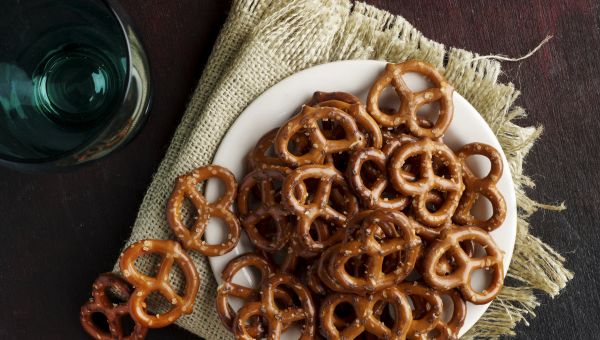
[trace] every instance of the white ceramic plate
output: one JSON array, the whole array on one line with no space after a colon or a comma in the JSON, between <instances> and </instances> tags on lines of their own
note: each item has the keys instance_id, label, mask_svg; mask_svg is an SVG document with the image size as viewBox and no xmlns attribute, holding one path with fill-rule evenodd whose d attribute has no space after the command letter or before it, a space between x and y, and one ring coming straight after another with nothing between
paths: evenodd
<instances>
[{"instance_id":1,"label":"white ceramic plate","mask_svg":"<svg viewBox=\"0 0 600 340\"><path fill-rule=\"evenodd\" d=\"M214 163L230 169L240 181L244 174L244 157L263 134L276 127L280 126L299 110L301 105L309 101L314 91L342 91L352 93L358 96L364 101L373 82L384 69L386 63L381 61L342 61L321 65L308 69L288 77L265 92L246 108L230 129L224 138L215 156ZM499 142L485 121L470 103L455 91L453 99L455 112L453 121L444 138L446 143L455 150L468 143L481 142L494 146L497 150L501 149ZM513 182L505 155L501 151L504 164L504 173L497 186L505 198L508 209L506 219L502 226L490 234L498 245L505 253L504 262L505 273L508 269L513 251L516 235L516 201ZM231 252L223 256L210 258L210 263L217 281L221 282L221 272L228 262L239 255L251 251L252 247L248 239L243 237L239 245ZM474 305L468 302L466 319L460 335L470 329L490 305ZM480 175L486 174L489 169L489 162L485 158L476 156L469 159L469 164L474 171ZM405 79L408 86L415 91L427 88L427 80L415 74L406 74ZM207 243L215 243L221 241L223 232L217 223L211 223L206 232ZM247 286L256 286L257 276L248 270L236 276L234 281ZM207 198L211 201L219 195L220 188L216 181L209 181L206 190ZM484 275L473 279L473 287L483 285L485 280ZM482 214L491 214L490 206L483 205L479 207ZM298 338L286 334L285 338Z\"/></svg>"}]
</instances>

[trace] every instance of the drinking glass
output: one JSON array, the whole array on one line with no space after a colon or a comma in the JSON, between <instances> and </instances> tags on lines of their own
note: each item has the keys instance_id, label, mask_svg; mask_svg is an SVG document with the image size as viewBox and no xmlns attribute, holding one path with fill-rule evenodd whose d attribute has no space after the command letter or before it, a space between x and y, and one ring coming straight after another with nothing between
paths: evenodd
<instances>
[{"instance_id":1,"label":"drinking glass","mask_svg":"<svg viewBox=\"0 0 600 340\"><path fill-rule=\"evenodd\" d=\"M88 162L104 156L131 139L141 127L148 112L151 95L149 68L145 52L126 15L118 3L112 0L0 0L0 164L23 169L42 169L59 168Z\"/></svg>"}]
</instances>

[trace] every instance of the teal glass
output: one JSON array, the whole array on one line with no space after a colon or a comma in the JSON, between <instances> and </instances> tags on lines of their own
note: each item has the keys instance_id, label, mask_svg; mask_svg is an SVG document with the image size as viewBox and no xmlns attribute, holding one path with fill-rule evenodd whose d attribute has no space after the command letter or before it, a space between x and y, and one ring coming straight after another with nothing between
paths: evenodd
<instances>
[{"instance_id":1,"label":"teal glass","mask_svg":"<svg viewBox=\"0 0 600 340\"><path fill-rule=\"evenodd\" d=\"M1 0L0 5L0 163L19 168L55 168L85 163L102 157L128 141L136 134L147 115L151 96L148 61L140 42L122 8L113 0Z\"/></svg>"}]
</instances>

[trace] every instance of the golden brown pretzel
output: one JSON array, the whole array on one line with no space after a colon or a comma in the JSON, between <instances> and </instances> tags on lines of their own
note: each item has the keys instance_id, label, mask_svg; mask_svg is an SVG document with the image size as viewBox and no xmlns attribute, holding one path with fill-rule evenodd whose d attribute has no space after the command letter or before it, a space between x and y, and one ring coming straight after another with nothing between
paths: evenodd
<instances>
[{"instance_id":1,"label":"golden brown pretzel","mask_svg":"<svg viewBox=\"0 0 600 340\"><path fill-rule=\"evenodd\" d=\"M459 331L463 325L466 317L466 305L460 294L457 290L454 289L449 291L440 293L441 296L449 296L452 301L453 306L451 318L447 322L440 318L437 320L436 324L432 330L432 332L437 333L434 340L457 340ZM427 340L431 338L427 334L423 334L419 337L415 337L415 339L422 340Z\"/></svg>"},{"instance_id":2,"label":"golden brown pretzel","mask_svg":"<svg viewBox=\"0 0 600 340\"><path fill-rule=\"evenodd\" d=\"M268 326L268 339L273 340L278 340L286 324L291 324L295 322L303 320L303 324L300 339L305 340L314 338L316 329L316 313L314 304L311 296L307 288L302 285L300 281L290 274L281 273L273 276L264 284L262 291L262 308L261 312ZM301 307L289 307L283 311L276 305L276 292L281 286L289 289L295 293L300 301Z\"/></svg>"},{"instance_id":3,"label":"golden brown pretzel","mask_svg":"<svg viewBox=\"0 0 600 340\"><path fill-rule=\"evenodd\" d=\"M217 165L211 165L198 168L189 173L177 178L176 185L167 204L167 222L185 249L197 251L206 256L219 256L231 251L237 244L241 235L239 219L230 210L237 192L237 183L234 176L229 170ZM203 239L210 217L222 219L228 227L228 234L226 240L219 244L209 244ZM198 191L197 186L210 178L218 178L225 184L225 193L213 203L208 202L202 193ZM183 202L186 196L197 210L197 218L193 226L187 227L181 217Z\"/></svg>"},{"instance_id":4,"label":"golden brown pretzel","mask_svg":"<svg viewBox=\"0 0 600 340\"><path fill-rule=\"evenodd\" d=\"M453 217L454 222L463 225L470 225L479 227L488 231L492 231L499 227L504 222L506 215L506 204L502 195L496 186L502 175L503 169L503 164L501 156L496 149L489 145L481 143L471 143L462 147L457 154L457 156L462 165L465 188L462 197ZM466 159L473 155L482 155L489 159L491 163L491 169L487 176L483 178L479 178L470 170L466 164ZM471 210L479 195L483 195L490 200L493 210L493 214L488 220L482 220L478 219L471 214Z\"/></svg>"},{"instance_id":5,"label":"golden brown pretzel","mask_svg":"<svg viewBox=\"0 0 600 340\"><path fill-rule=\"evenodd\" d=\"M396 287L390 287L375 294L364 297L352 294L347 294L339 293L328 296L321 306L320 315L320 319L321 327L330 339L355 339L364 332L368 332L376 336L380 339L405 339L408 332L412 319L412 314L409 302L401 290ZM356 317L351 324L340 330L335 323L336 317L335 313L336 307L343 303L348 303L353 306ZM389 329L380 319L380 313L375 312L377 304L387 303L394 310L394 323Z\"/></svg>"},{"instance_id":6,"label":"golden brown pretzel","mask_svg":"<svg viewBox=\"0 0 600 340\"><path fill-rule=\"evenodd\" d=\"M357 150L350 157L346 173L346 177L355 192L359 197L363 205L370 209L386 209L401 210L408 206L410 202L409 198L394 190L389 182L387 172L387 164L393 153L402 145L415 140L410 136L403 135L396 138L387 138L382 150L371 147ZM377 169L379 174L371 185L367 185L366 181L362 178L369 173L363 174L363 169L366 164L373 164ZM411 182L416 176L400 168L404 177ZM383 195L392 196L394 197L387 197Z\"/></svg>"},{"instance_id":7,"label":"golden brown pretzel","mask_svg":"<svg viewBox=\"0 0 600 340\"><path fill-rule=\"evenodd\" d=\"M335 283L347 291L362 295L370 294L401 282L413 269L420 251L421 241L416 235L414 228L407 217L402 213L393 211L377 210L363 220L362 227L359 231L359 239L341 245L338 251L332 254L327 267L328 273ZM365 277L357 277L347 273L346 264L352 257L368 256ZM383 266L384 258L395 253L403 254L399 256L392 272L384 271ZM386 236L380 242L376 236L380 228Z\"/></svg>"},{"instance_id":8,"label":"golden brown pretzel","mask_svg":"<svg viewBox=\"0 0 600 340\"><path fill-rule=\"evenodd\" d=\"M458 204L464 188L462 176L461 166L453 152L444 143L433 141L427 138L403 145L394 152L388 166L388 176L395 189L402 193L413 197L412 206L417 219L428 226L436 227L446 224L451 218ZM420 168L419 179L411 182L406 176L403 167L411 157L420 157ZM445 202L434 212L429 211L427 207L428 199L428 193L435 190L446 193ZM433 168L434 157L440 159L447 168L450 178L446 178L436 175Z\"/></svg>"},{"instance_id":9,"label":"golden brown pretzel","mask_svg":"<svg viewBox=\"0 0 600 340\"><path fill-rule=\"evenodd\" d=\"M274 128L276 129L271 130L261 137L255 146L248 154L246 157L247 165L250 170L259 169L265 166L285 166L285 162L278 157L277 156L268 154L269 151L273 146L274 141L277 134L278 128Z\"/></svg>"},{"instance_id":10,"label":"golden brown pretzel","mask_svg":"<svg viewBox=\"0 0 600 340\"><path fill-rule=\"evenodd\" d=\"M443 302L439 293L435 290L421 283L415 282L400 283L397 287L412 300L415 307L415 313L413 313L413 317L407 337L411 339L423 336L427 336L428 332L432 330L437 326L441 318L443 309Z\"/></svg>"},{"instance_id":11,"label":"golden brown pretzel","mask_svg":"<svg viewBox=\"0 0 600 340\"><path fill-rule=\"evenodd\" d=\"M222 322L228 329L232 329L233 324L236 314L229 304L227 299L231 296L241 299L245 302L260 301L260 289L258 289L242 286L233 282L233 277L241 270L246 267L254 267L261 273L261 287L265 282L273 273L273 269L266 259L256 254L250 254L241 255L230 261L221 274L222 282L217 289L216 304L217 312Z\"/></svg>"},{"instance_id":12,"label":"golden brown pretzel","mask_svg":"<svg viewBox=\"0 0 600 340\"><path fill-rule=\"evenodd\" d=\"M366 145L380 149L383 145L383 139L380 127L377 123L368 113L358 98L351 94L343 92L321 92L319 91L314 93L310 106L327 107L333 107L341 110L351 115L355 120L359 128L370 139Z\"/></svg>"},{"instance_id":13,"label":"golden brown pretzel","mask_svg":"<svg viewBox=\"0 0 600 340\"><path fill-rule=\"evenodd\" d=\"M344 225L348 216L352 216L358 209L358 203L344 179L342 174L330 165L307 165L298 168L290 173L283 185L282 190L283 200L287 206L298 218L296 230L300 243L305 246L308 251L319 252L331 245L342 240L344 236ZM315 240L310 233L311 227L317 219L322 219L338 227L326 240ZM314 179L320 181L309 203L303 198L299 199L296 194L298 186L305 186L305 180ZM338 197L344 200L343 205L346 210L341 212L334 209L329 203L333 185L343 193Z\"/></svg>"},{"instance_id":14,"label":"golden brown pretzel","mask_svg":"<svg viewBox=\"0 0 600 340\"><path fill-rule=\"evenodd\" d=\"M385 127L396 127L402 125L406 125L413 135L420 137L439 138L445 133L453 118L453 88L436 70L433 66L421 61L412 60L399 64L387 64L385 70L375 82L369 93L367 103L368 111L379 124ZM416 111L424 105L440 100L440 106L439 116L433 127L427 128L420 126ZM389 85L393 86L401 101L399 110L391 115L383 112L379 106L379 100L384 89ZM420 73L430 79L435 87L419 92L414 92L407 86L402 77L405 74L412 72Z\"/></svg>"},{"instance_id":15,"label":"golden brown pretzel","mask_svg":"<svg viewBox=\"0 0 600 340\"><path fill-rule=\"evenodd\" d=\"M454 288L459 288L463 297L474 304L485 304L494 299L502 287L504 278L503 253L498 247L487 232L477 227L451 227L442 231L439 239L428 248L423 261L423 278L431 287L441 290L448 290ZM477 269L484 269L491 271L492 277L490 285L480 293L471 287L471 276ZM461 246L461 242L472 240L481 245L487 254L483 257L470 257ZM452 273L445 275L438 274L437 266L443 256L451 256L456 265Z\"/></svg>"},{"instance_id":16,"label":"golden brown pretzel","mask_svg":"<svg viewBox=\"0 0 600 340\"><path fill-rule=\"evenodd\" d=\"M165 240L145 240L135 243L125 250L119 261L120 270L127 281L133 285L135 289L130 300L131 317L144 326L150 328L161 328L173 323L181 316L192 312L193 306L200 284L200 279L192 259L188 256L177 242ZM156 254L163 257L156 277L152 277L142 274L135 268L135 261L146 254ZM166 313L153 315L147 313L145 300L154 292L158 292L172 304L172 308ZM179 295L171 285L169 277L174 264L178 265L185 277L185 287L183 296Z\"/></svg>"},{"instance_id":17,"label":"golden brown pretzel","mask_svg":"<svg viewBox=\"0 0 600 340\"><path fill-rule=\"evenodd\" d=\"M297 115L283 125L278 132L274 145L276 155L282 159L289 165L294 167L307 164L321 164L324 160L326 155L346 151L353 150L362 147L366 144L366 138L359 130L354 118L350 115L338 109L330 107L317 107L303 106L302 111ZM312 146L308 152L302 155L295 155L289 149L289 144L292 137L302 131L306 131L309 137ZM325 137L319 125L319 121L334 120L343 128L345 135L343 139L330 140Z\"/></svg>"},{"instance_id":18,"label":"golden brown pretzel","mask_svg":"<svg viewBox=\"0 0 600 340\"><path fill-rule=\"evenodd\" d=\"M238 212L242 215L242 225L252 243L258 248L269 251L275 251L281 249L288 241L291 230L290 212L282 205L281 196L277 191L277 184L282 185L291 169L274 166L266 166L262 168L257 169L246 175L240 184L238 192L237 203ZM275 233L272 237L268 238L258 229L258 224L266 220L273 221L272 225L275 229ZM260 197L260 205L255 209L251 209L251 197L253 189L258 189ZM300 190L304 189L304 186L297 186L295 195ZM299 197L303 197L307 194L301 192Z\"/></svg>"},{"instance_id":19,"label":"golden brown pretzel","mask_svg":"<svg viewBox=\"0 0 600 340\"><path fill-rule=\"evenodd\" d=\"M147 332L147 328L134 320L135 326L130 334L124 334L122 318L130 314L129 301L132 289L126 281L111 273L106 273L99 276L93 284L92 294L92 298L81 307L80 322L86 332L95 339L102 340L140 340L145 339ZM108 333L93 322L92 315L95 313L100 313L105 316L108 324ZM122 298L125 302L116 302L111 300L107 294L110 290L114 292L116 296Z\"/></svg>"}]
</instances>

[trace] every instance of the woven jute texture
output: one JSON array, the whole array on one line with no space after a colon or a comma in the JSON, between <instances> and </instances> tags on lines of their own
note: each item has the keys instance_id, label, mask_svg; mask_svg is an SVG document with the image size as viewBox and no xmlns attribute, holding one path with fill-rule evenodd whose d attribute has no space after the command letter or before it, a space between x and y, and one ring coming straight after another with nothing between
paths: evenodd
<instances>
[{"instance_id":1,"label":"woven jute texture","mask_svg":"<svg viewBox=\"0 0 600 340\"><path fill-rule=\"evenodd\" d=\"M219 37L203 75L165 157L156 173L143 201L130 238L126 246L141 239L174 239L166 222L165 207L176 177L197 167L210 163L222 138L236 118L258 95L287 76L314 65L345 59L375 59L400 62L410 59L424 60L436 66L465 98L479 111L497 136L509 161L518 201L518 232L515 250L509 272L509 282L484 315L465 337L492 338L512 333L516 324L533 314L538 302L535 294L542 292L555 297L573 276L564 266L564 258L531 234L527 218L539 209L558 209L562 208L539 204L526 196L524 189L533 187L533 182L523 172L523 160L541 132L541 127L520 127L513 122L526 114L522 108L513 105L519 94L512 84L499 83L500 63L487 59L482 59L472 52L444 46L426 38L405 19L362 3L345 0L236 0ZM206 257L191 252L202 281L193 314L179 319L178 325L206 339L231 338L231 334L222 327L214 308L216 284ZM140 267L148 270L156 264L150 259L140 261ZM181 276L174 275L174 284L181 285Z\"/></svg>"}]
</instances>

